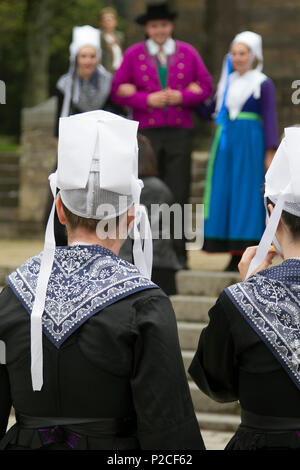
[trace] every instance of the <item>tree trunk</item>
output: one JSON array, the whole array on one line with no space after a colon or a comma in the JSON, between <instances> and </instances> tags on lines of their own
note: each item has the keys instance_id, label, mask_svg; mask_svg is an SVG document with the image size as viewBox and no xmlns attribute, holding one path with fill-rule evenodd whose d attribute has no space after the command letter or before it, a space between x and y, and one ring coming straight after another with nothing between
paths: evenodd
<instances>
[{"instance_id":1,"label":"tree trunk","mask_svg":"<svg viewBox=\"0 0 300 470\"><path fill-rule=\"evenodd\" d=\"M27 65L26 80L23 101L23 107L32 107L44 101L48 98L49 58L49 42L51 23L51 11L50 4L51 0L26 0L26 18L25 18L27 29L26 39L27 61Z\"/></svg>"}]
</instances>

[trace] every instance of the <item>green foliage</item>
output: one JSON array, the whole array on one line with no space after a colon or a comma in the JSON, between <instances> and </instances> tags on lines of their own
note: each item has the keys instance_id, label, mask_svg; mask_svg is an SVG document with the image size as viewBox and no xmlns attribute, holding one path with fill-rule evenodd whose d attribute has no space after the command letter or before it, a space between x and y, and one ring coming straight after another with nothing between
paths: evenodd
<instances>
[{"instance_id":1,"label":"green foliage","mask_svg":"<svg viewBox=\"0 0 300 470\"><path fill-rule=\"evenodd\" d=\"M0 2L0 79L5 81L6 85L6 99L7 105L0 105L0 133L17 133L19 129L20 112L24 83L24 73L26 61L25 56L25 44L24 39L26 30L24 22L24 16L26 4L25 0L11 0Z\"/></svg>"},{"instance_id":2,"label":"green foliage","mask_svg":"<svg viewBox=\"0 0 300 470\"><path fill-rule=\"evenodd\" d=\"M16 139L10 136L1 136L0 139L0 152L14 152L14 153L19 151L19 147L17 144Z\"/></svg>"},{"instance_id":3,"label":"green foliage","mask_svg":"<svg viewBox=\"0 0 300 470\"><path fill-rule=\"evenodd\" d=\"M20 117L24 87L24 79L28 64L26 56L26 33L29 25L26 19L26 9L28 0L0 0L0 79L5 81L7 94L6 99L7 105L0 105L0 135L7 134L18 135L20 131ZM46 4L50 10L51 20L51 26L49 80L49 96L54 95L57 79L69 69L69 46L72 39L72 27L88 24L98 28L98 14L100 9L112 3L105 0L47 0ZM126 30L126 20L120 19L121 30Z\"/></svg>"}]
</instances>

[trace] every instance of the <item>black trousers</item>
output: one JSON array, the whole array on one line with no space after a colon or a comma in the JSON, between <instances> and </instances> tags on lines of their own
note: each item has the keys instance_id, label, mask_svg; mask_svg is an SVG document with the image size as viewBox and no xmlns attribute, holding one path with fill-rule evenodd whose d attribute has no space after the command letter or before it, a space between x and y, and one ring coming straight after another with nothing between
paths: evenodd
<instances>
[{"instance_id":1,"label":"black trousers","mask_svg":"<svg viewBox=\"0 0 300 470\"><path fill-rule=\"evenodd\" d=\"M145 135L150 141L158 160L159 177L166 183L172 192L174 197L174 202L180 204L184 211L184 204L188 204L190 193L191 171L191 155L193 146L192 139L192 130L188 128L163 127L159 128L142 129L141 133ZM174 244L177 255L184 268L186 267L186 256L185 243L186 241L183 235L182 240L174 240ZM183 234L184 236L184 227L182 224Z\"/></svg>"}]
</instances>

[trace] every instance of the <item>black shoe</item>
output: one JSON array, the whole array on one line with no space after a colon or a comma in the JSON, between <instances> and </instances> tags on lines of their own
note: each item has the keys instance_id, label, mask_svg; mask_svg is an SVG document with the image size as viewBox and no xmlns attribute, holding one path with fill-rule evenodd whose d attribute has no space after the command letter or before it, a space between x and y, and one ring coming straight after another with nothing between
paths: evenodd
<instances>
[{"instance_id":1,"label":"black shoe","mask_svg":"<svg viewBox=\"0 0 300 470\"><path fill-rule=\"evenodd\" d=\"M237 255L232 255L231 259L229 263L224 270L224 272L238 272L238 265L241 259L241 256Z\"/></svg>"}]
</instances>

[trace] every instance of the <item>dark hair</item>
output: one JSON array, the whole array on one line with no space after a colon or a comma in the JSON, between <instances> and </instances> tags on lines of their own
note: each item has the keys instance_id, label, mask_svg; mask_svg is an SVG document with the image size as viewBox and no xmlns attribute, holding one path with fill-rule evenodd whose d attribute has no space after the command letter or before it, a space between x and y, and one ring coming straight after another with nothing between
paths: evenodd
<instances>
[{"instance_id":1,"label":"dark hair","mask_svg":"<svg viewBox=\"0 0 300 470\"><path fill-rule=\"evenodd\" d=\"M67 222L71 229L73 230L80 226L81 227L86 229L91 232L95 232L99 220L97 220L89 218L85 218L77 215L73 213L64 205L62 201L62 205L67 221Z\"/></svg>"},{"instance_id":2,"label":"dark hair","mask_svg":"<svg viewBox=\"0 0 300 470\"><path fill-rule=\"evenodd\" d=\"M149 139L145 136L141 134L138 134L138 144L139 148L138 165L138 169L139 177L158 176L157 159L152 146Z\"/></svg>"},{"instance_id":3,"label":"dark hair","mask_svg":"<svg viewBox=\"0 0 300 470\"><path fill-rule=\"evenodd\" d=\"M291 234L293 239L296 240L300 239L300 217L294 215L284 210L282 212L282 216L281 216L284 223L288 228ZM271 204L274 208L274 204L268 197L267 199L267 204Z\"/></svg>"},{"instance_id":4,"label":"dark hair","mask_svg":"<svg viewBox=\"0 0 300 470\"><path fill-rule=\"evenodd\" d=\"M100 220L96 219L89 218L85 218L77 215L73 213L64 205L62 201L61 201L67 222L71 230L73 230L79 227L83 228L92 233L96 231L97 225L98 224ZM119 225L120 219L122 215L118 215L116 218L116 229ZM106 227L104 227L105 232L106 231Z\"/></svg>"}]
</instances>

